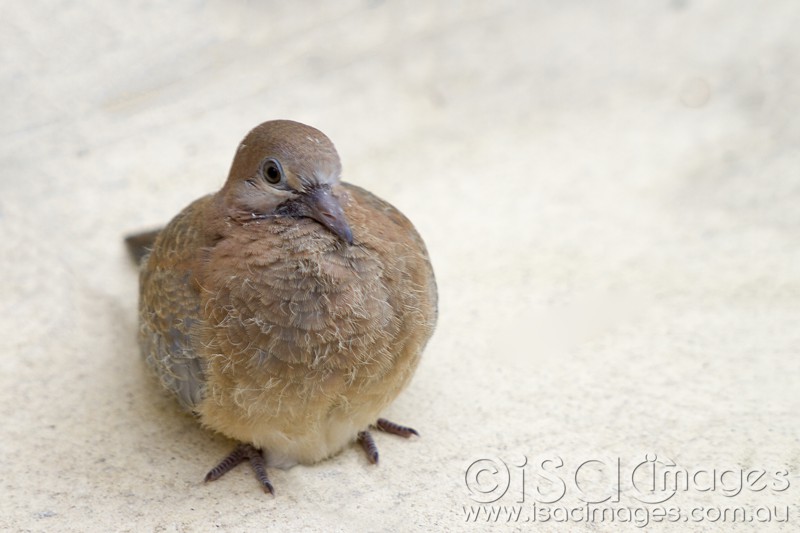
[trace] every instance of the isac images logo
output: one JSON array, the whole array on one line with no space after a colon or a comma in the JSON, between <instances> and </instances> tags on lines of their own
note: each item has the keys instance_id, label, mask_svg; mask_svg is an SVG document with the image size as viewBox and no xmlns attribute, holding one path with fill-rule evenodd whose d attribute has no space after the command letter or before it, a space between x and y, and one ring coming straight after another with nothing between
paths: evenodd
<instances>
[{"instance_id":1,"label":"isac images logo","mask_svg":"<svg viewBox=\"0 0 800 533\"><path fill-rule=\"evenodd\" d=\"M790 476L787 468L728 467L724 468L684 468L667 457L650 452L635 460L603 457L569 461L556 454L530 459L526 456L508 460L486 457L475 460L466 468L464 480L471 503L462 507L467 522L581 522L588 523L611 522L628 522L640 527L659 522L765 523L790 521ZM693 501L712 502L718 505L694 505Z\"/></svg>"}]
</instances>

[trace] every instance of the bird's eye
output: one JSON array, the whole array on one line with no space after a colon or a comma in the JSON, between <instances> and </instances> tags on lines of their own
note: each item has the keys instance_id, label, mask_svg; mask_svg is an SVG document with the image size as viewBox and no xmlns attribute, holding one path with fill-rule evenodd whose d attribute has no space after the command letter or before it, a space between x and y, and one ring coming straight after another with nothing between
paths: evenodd
<instances>
[{"instance_id":1,"label":"bird's eye","mask_svg":"<svg viewBox=\"0 0 800 533\"><path fill-rule=\"evenodd\" d=\"M283 177L283 172L278 161L271 159L267 159L262 166L262 175L267 182L274 185L279 183Z\"/></svg>"}]
</instances>

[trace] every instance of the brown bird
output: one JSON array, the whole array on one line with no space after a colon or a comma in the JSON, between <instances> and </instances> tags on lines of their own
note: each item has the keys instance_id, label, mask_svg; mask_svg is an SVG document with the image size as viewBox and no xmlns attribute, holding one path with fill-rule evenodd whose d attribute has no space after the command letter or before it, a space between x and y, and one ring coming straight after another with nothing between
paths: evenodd
<instances>
[{"instance_id":1,"label":"brown bird","mask_svg":"<svg viewBox=\"0 0 800 533\"><path fill-rule=\"evenodd\" d=\"M264 490L274 493L264 467L314 463L332 456L357 439L375 464L379 457L369 427L407 437L418 432L378 417L410 381L437 320L437 290L425 244L409 220L394 207L363 189L340 181L341 164L333 143L317 129L295 122L277 119L254 127L238 147L227 181L219 192L194 201L161 231L128 238L133 253L150 243L153 250L141 260L139 343L146 362L183 407L197 415L202 425L239 442L235 450L207 474L206 481L215 480L239 463L249 459Z\"/></svg>"}]
</instances>

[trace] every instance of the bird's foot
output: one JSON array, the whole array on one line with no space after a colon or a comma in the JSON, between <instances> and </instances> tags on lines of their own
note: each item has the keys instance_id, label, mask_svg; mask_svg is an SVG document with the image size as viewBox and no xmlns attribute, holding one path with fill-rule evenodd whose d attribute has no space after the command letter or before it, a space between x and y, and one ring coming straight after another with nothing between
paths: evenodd
<instances>
[{"instance_id":1,"label":"bird's foot","mask_svg":"<svg viewBox=\"0 0 800 533\"><path fill-rule=\"evenodd\" d=\"M415 429L397 424L388 420L383 418L379 418L376 423L377 428L385 432L407 438L413 435L419 436L419 434Z\"/></svg>"},{"instance_id":2,"label":"bird's foot","mask_svg":"<svg viewBox=\"0 0 800 533\"><path fill-rule=\"evenodd\" d=\"M377 464L379 460L379 455L377 447L370 432L366 430L357 433L357 440L364 450L369 461L373 464Z\"/></svg>"},{"instance_id":3,"label":"bird's foot","mask_svg":"<svg viewBox=\"0 0 800 533\"><path fill-rule=\"evenodd\" d=\"M400 425L380 417L377 421L374 427L382 431L403 437L408 438L412 435L420 436L417 431L412 428ZM357 440L364 450L369 460L373 464L379 463L379 453L372 435L367 429L358 433Z\"/></svg>"},{"instance_id":4,"label":"bird's foot","mask_svg":"<svg viewBox=\"0 0 800 533\"><path fill-rule=\"evenodd\" d=\"M257 479L261 485L264 491L274 495L274 489L267 475L265 462L262 451L249 444L241 443L227 456L205 476L205 482L213 481L218 479L242 462L248 459Z\"/></svg>"}]
</instances>

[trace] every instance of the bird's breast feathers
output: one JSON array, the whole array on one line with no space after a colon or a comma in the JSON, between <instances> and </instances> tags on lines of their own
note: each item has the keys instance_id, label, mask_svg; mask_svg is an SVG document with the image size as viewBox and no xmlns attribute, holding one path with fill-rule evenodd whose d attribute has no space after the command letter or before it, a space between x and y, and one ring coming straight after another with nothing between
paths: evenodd
<instances>
[{"instance_id":1,"label":"bird's breast feathers","mask_svg":"<svg viewBox=\"0 0 800 533\"><path fill-rule=\"evenodd\" d=\"M406 308L395 299L397 278L367 245L345 246L322 233L310 239L291 239L293 232L316 231L315 227L295 222L282 237L276 237L282 230L270 225L264 240L241 236L220 241L211 252L204 277L201 309L205 310L206 335L202 342L207 368L207 399L199 408L204 423L240 440L250 441L302 462L313 462L340 449L359 429L372 422L405 385L415 369L420 347L409 340L398 312Z\"/></svg>"},{"instance_id":2,"label":"bird's breast feathers","mask_svg":"<svg viewBox=\"0 0 800 533\"><path fill-rule=\"evenodd\" d=\"M387 350L398 328L383 265L376 254L365 246L347 246L319 229L319 224L309 221L290 225L270 224L261 231L252 231L220 241L211 254L206 270L203 308L208 310L214 345L236 363L244 364L248 371L283 376L290 372L337 371L346 373L351 380L359 373L380 373L393 357Z\"/></svg>"}]
</instances>

